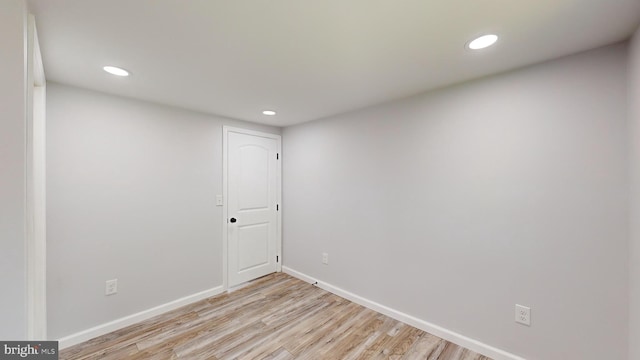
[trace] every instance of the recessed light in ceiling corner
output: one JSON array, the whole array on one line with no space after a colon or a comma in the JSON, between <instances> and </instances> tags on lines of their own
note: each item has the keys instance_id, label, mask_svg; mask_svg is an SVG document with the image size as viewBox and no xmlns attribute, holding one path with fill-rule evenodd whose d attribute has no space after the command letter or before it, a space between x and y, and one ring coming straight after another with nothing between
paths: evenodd
<instances>
[{"instance_id":1,"label":"recessed light in ceiling corner","mask_svg":"<svg viewBox=\"0 0 640 360\"><path fill-rule=\"evenodd\" d=\"M272 110L266 110L262 111L262 114L269 116L272 116L276 115L276 112Z\"/></svg>"},{"instance_id":2,"label":"recessed light in ceiling corner","mask_svg":"<svg viewBox=\"0 0 640 360\"><path fill-rule=\"evenodd\" d=\"M124 77L128 76L131 74L126 70L118 67L112 66L105 66L104 65L103 70L113 75Z\"/></svg>"},{"instance_id":3,"label":"recessed light in ceiling corner","mask_svg":"<svg viewBox=\"0 0 640 360\"><path fill-rule=\"evenodd\" d=\"M486 48L496 43L498 39L498 36L494 34L488 34L479 37L467 43L467 48L471 49L472 50L477 50Z\"/></svg>"}]
</instances>

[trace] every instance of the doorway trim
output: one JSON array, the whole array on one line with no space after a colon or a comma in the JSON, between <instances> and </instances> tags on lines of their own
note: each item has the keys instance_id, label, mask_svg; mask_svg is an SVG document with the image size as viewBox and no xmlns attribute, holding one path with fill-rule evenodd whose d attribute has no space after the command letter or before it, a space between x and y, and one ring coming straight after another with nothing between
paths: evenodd
<instances>
[{"instance_id":1,"label":"doorway trim","mask_svg":"<svg viewBox=\"0 0 640 360\"><path fill-rule=\"evenodd\" d=\"M222 236L223 242L222 247L223 259L222 263L223 271L223 290L229 290L228 251L229 247L228 242L228 228L227 224L228 218L228 208L227 204L228 196L228 137L229 133L237 133L247 135L251 135L273 139L277 141L277 146L278 160L276 163L276 199L279 209L276 214L276 253L280 260L276 264L276 272L281 272L283 259L282 254L282 162L282 146L281 135L251 130L223 125L223 194L222 217L221 221L222 227Z\"/></svg>"},{"instance_id":2,"label":"doorway trim","mask_svg":"<svg viewBox=\"0 0 640 360\"><path fill-rule=\"evenodd\" d=\"M33 14L28 14L26 35L27 49L27 94L26 111L27 115L26 124L26 189L25 198L27 223L25 228L26 240L26 257L27 267L26 286L27 318L27 340L47 340L46 267L46 81L35 21Z\"/></svg>"}]
</instances>

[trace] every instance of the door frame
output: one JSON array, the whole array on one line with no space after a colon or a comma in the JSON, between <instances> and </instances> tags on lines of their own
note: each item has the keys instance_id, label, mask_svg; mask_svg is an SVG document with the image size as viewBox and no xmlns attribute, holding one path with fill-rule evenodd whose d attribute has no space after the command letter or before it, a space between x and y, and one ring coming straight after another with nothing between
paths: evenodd
<instances>
[{"instance_id":1,"label":"door frame","mask_svg":"<svg viewBox=\"0 0 640 360\"><path fill-rule=\"evenodd\" d=\"M222 260L223 272L223 290L228 290L229 279L228 262L228 251L229 247L228 242L228 208L227 204L228 196L228 137L229 133L236 133L273 139L277 141L277 146L278 160L276 163L276 199L279 209L276 214L276 255L280 258L276 265L276 272L282 272L282 169L282 146L281 135L262 132L224 125L223 128L223 195L222 216L223 262Z\"/></svg>"},{"instance_id":2,"label":"door frame","mask_svg":"<svg viewBox=\"0 0 640 360\"><path fill-rule=\"evenodd\" d=\"M25 199L27 220L25 229L26 241L26 270L27 340L47 340L46 260L46 81L36 25L35 18L32 14L28 14L26 38L27 44L27 53L26 62L27 66L26 139L26 186Z\"/></svg>"}]
</instances>

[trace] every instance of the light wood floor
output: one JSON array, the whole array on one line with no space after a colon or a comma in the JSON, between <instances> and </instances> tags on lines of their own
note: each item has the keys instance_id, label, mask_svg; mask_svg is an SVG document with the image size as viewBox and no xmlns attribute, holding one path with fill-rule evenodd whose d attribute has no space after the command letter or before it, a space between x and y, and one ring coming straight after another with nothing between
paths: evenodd
<instances>
[{"instance_id":1,"label":"light wood floor","mask_svg":"<svg viewBox=\"0 0 640 360\"><path fill-rule=\"evenodd\" d=\"M258 279L238 290L207 299L66 349L60 353L60 359L295 359L395 359L486 360L490 359L368 309L282 273L277 273Z\"/></svg>"}]
</instances>

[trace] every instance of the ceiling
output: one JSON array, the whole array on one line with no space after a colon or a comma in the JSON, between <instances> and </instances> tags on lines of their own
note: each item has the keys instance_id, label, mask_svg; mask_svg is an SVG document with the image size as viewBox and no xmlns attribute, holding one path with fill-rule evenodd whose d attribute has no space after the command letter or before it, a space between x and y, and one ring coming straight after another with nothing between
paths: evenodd
<instances>
[{"instance_id":1,"label":"ceiling","mask_svg":"<svg viewBox=\"0 0 640 360\"><path fill-rule=\"evenodd\" d=\"M640 0L238 0L30 0L30 7L36 18L47 80L238 119L279 126L286 126L329 116L444 86L593 48L627 39L640 23ZM494 47L477 51L466 50L465 42L487 33L496 33L501 37ZM120 66L130 71L132 76L119 79L102 71L104 65ZM261 114L264 109L276 110L279 114L269 117Z\"/></svg>"}]
</instances>

